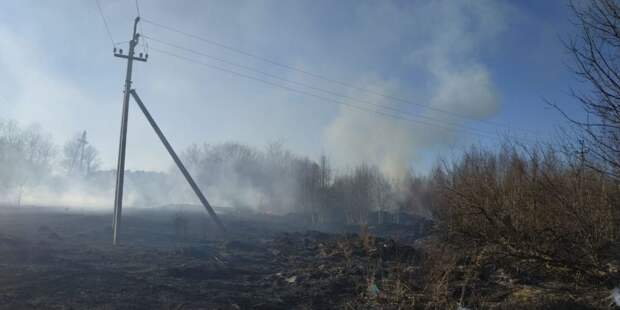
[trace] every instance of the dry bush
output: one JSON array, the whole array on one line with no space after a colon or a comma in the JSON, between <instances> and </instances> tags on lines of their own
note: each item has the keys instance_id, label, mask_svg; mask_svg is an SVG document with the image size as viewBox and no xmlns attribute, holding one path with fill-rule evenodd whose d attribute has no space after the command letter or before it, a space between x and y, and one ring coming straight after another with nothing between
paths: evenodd
<instances>
[{"instance_id":1,"label":"dry bush","mask_svg":"<svg viewBox=\"0 0 620 310\"><path fill-rule=\"evenodd\" d=\"M360 240L362 244L362 247L367 255L369 255L369 256L375 252L376 252L376 247L374 238L370 233L368 229L368 225L363 223L360 227Z\"/></svg>"},{"instance_id":2,"label":"dry bush","mask_svg":"<svg viewBox=\"0 0 620 310\"><path fill-rule=\"evenodd\" d=\"M451 285L457 272L457 257L452 250L450 250L444 245L436 248L432 248L427 251L423 267L426 272L424 275L424 280L425 285L423 289L427 303L427 308L438 308L436 309L446 308L453 303L455 297L451 289Z\"/></svg>"},{"instance_id":3,"label":"dry bush","mask_svg":"<svg viewBox=\"0 0 620 310\"><path fill-rule=\"evenodd\" d=\"M618 211L616 207L619 195L618 185L615 181L585 164L583 158L566 156L551 148L528 148L507 144L497 153L476 149L466 152L461 159L450 165L446 164L436 169L431 179L432 187L435 191L433 198L433 211L442 231L448 239L467 240L468 247L471 242L485 247L498 258L503 257L515 260L520 268L534 273L547 272L551 275L569 277L573 280L608 281L617 277L610 252L617 240Z\"/></svg>"}]
</instances>

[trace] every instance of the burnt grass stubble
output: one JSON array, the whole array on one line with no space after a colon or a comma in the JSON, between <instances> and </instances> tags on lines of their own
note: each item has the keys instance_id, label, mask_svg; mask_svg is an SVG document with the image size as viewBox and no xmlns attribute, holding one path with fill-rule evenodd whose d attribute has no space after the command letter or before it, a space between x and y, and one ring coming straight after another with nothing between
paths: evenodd
<instances>
[{"instance_id":1,"label":"burnt grass stubble","mask_svg":"<svg viewBox=\"0 0 620 310\"><path fill-rule=\"evenodd\" d=\"M174 213L170 211L126 211L123 219L121 246L111 246L111 216L107 214L82 214L64 211L48 211L42 208L4 208L0 213L0 309L330 309L397 309L422 308L432 303L424 276L422 258L433 237L428 235L430 226L418 223L359 226L308 226L300 216L275 216L259 214L230 213L220 215L228 228L225 233L219 232L204 213L186 213L187 231L180 235ZM469 292L463 286L466 276L463 271L463 277L445 290L456 299ZM502 292L494 292L498 299L500 304Z\"/></svg>"}]
</instances>

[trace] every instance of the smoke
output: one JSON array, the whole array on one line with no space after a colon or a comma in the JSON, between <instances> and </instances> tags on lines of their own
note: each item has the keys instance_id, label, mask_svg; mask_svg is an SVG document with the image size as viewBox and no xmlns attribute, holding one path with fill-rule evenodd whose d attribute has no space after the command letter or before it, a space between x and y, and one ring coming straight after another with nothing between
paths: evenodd
<instances>
[{"instance_id":1,"label":"smoke","mask_svg":"<svg viewBox=\"0 0 620 310\"><path fill-rule=\"evenodd\" d=\"M112 210L115 175L114 171L105 171L95 170L97 150L89 144L85 144L81 152L78 140L86 137L78 135L64 145L63 152L59 154L59 147L52 142L52 138L38 126L34 125L23 127L14 121L7 121L0 119L0 204L17 206L26 205L53 206L69 208L78 207L82 209L105 209ZM141 204L156 199L164 201L162 194L165 187L164 177L160 174L151 172L146 173L127 171L125 201L129 204ZM153 182L158 184L153 187Z\"/></svg>"},{"instance_id":2,"label":"smoke","mask_svg":"<svg viewBox=\"0 0 620 310\"><path fill-rule=\"evenodd\" d=\"M236 207L257 209L266 198L266 194L260 189L265 187L255 183L255 176L241 171L235 167L235 160L222 162L221 166L211 170L203 170L197 167L192 168L190 173L198 178L197 182L211 204L218 207ZM175 181L174 192L171 196L176 198L179 202L190 204L201 204L183 176L177 172L177 167L174 166L171 173Z\"/></svg>"},{"instance_id":3,"label":"smoke","mask_svg":"<svg viewBox=\"0 0 620 310\"><path fill-rule=\"evenodd\" d=\"M116 173L112 170L97 170L97 151L86 139L86 135L76 135L64 145L60 154L56 150L60 148L53 144L50 136L45 134L36 126L22 128L16 122L0 120L0 205L21 206L43 206L69 208L77 208L82 211L112 210ZM292 211L297 204L300 181L315 163L295 155L278 144L272 144L263 150L236 143L225 143L212 146L208 145L190 147L183 154L184 161L198 185L204 192L212 205L219 207L239 207L279 213ZM198 199L175 165L167 172L141 171L125 171L123 205L142 207L159 207L169 205L187 204L200 205Z\"/></svg>"},{"instance_id":4,"label":"smoke","mask_svg":"<svg viewBox=\"0 0 620 310\"><path fill-rule=\"evenodd\" d=\"M115 175L114 171L97 171L87 178L67 175L61 172L54 174L48 172L38 172L28 171L27 181L9 186L0 191L0 205L17 206L35 206L58 207L70 209L78 209L82 211L112 211L114 196L114 189ZM166 188L165 183L160 183L154 188L145 183L139 182L135 172L127 170L125 181L124 204L132 206L155 206L165 203L171 203L170 197L163 195Z\"/></svg>"},{"instance_id":5,"label":"smoke","mask_svg":"<svg viewBox=\"0 0 620 310\"><path fill-rule=\"evenodd\" d=\"M494 41L504 27L505 7L495 1L421 1L408 8L400 8L396 4L384 3L379 11L374 6L366 11L356 7L356 12L364 14L384 14L405 11L393 18L359 18L368 23L353 30L364 35L379 28L383 35L365 47L379 52L382 58L394 54L381 52L380 45L394 38L403 48L402 55L395 59L400 70L410 70L412 78L403 82L395 82L382 77L362 73L354 84L392 97L409 98L415 93L416 101L429 107L425 109L371 94L344 90L339 92L376 104L407 110L446 124L466 125L466 121L432 109L446 110L478 120L490 117L498 111L498 100L492 76L480 56ZM375 165L391 178L402 179L411 167L419 164L426 152L444 148L453 144L463 136L459 129L424 125L371 114L341 106L337 114L323 130L323 145L333 164L339 168L353 167L363 163ZM37 89L7 99L16 102L9 115L24 121L43 121L49 129L64 136L73 128L87 128L93 122L108 122L108 117L83 117L94 114L117 113L116 109L100 110L107 105L84 99L89 93L74 86L71 79L62 79L54 70L39 63L30 64L26 59L37 59L36 46L22 40L7 29L0 29L0 39L14 51L31 51L27 54L13 53L0 60L7 68L6 87L18 89ZM218 164L198 165L190 169L214 206L253 206L268 205L286 209L295 203L299 182L295 169L305 165L302 160L284 152L269 155L267 150L256 155L258 159L213 162ZM19 200L24 204L41 204L90 205L111 208L113 201L114 171L97 171L94 180L76 180L45 172L21 173L13 170L39 169L38 165L17 166L13 160L7 159L0 166L0 189L0 200L13 202ZM164 174L128 172L126 180L125 200L127 204L150 206L176 202L198 203L191 189L177 172ZM28 180L16 179L10 190L1 188L8 176L31 175ZM55 113L33 113L42 102L46 102ZM103 149L103 154L115 154L116 147L114 143ZM394 6L384 11L383 6ZM271 161L261 157L276 158Z\"/></svg>"},{"instance_id":6,"label":"smoke","mask_svg":"<svg viewBox=\"0 0 620 310\"><path fill-rule=\"evenodd\" d=\"M342 106L338 115L324 131L324 141L327 153L332 157L337 167L349 167L363 163L371 163L380 167L383 172L392 177L402 177L407 171L410 160L414 159L416 154L413 144L419 134L409 123L400 120L367 113L363 111L353 110ZM378 99L374 103L391 105L391 103Z\"/></svg>"},{"instance_id":7,"label":"smoke","mask_svg":"<svg viewBox=\"0 0 620 310\"><path fill-rule=\"evenodd\" d=\"M99 210L106 209L111 210L111 197L113 197L112 191L94 187L81 182L71 182L61 188L55 188L46 183L36 185L20 187L10 192L6 193L0 199L5 204L31 206L47 206L51 207L76 208L83 210Z\"/></svg>"},{"instance_id":8,"label":"smoke","mask_svg":"<svg viewBox=\"0 0 620 310\"><path fill-rule=\"evenodd\" d=\"M204 191L211 204L220 207L234 207L249 208L269 212L291 212L297 203L301 167L310 162L284 149L281 144L270 144L264 150L236 143L224 143L215 145L190 146L182 155L184 161L197 183ZM199 203L194 193L176 167L171 167L170 173L176 185L173 196L185 203L195 204Z\"/></svg>"},{"instance_id":9,"label":"smoke","mask_svg":"<svg viewBox=\"0 0 620 310\"><path fill-rule=\"evenodd\" d=\"M420 21L420 25L433 25L433 28L419 27L421 32L413 36L420 39L419 46L410 52L402 64L419 72L417 80L430 81L421 87L416 85L403 85L379 79L358 83L361 87L370 88L374 84L373 93L382 93L390 97L406 98L405 93L428 94L425 100L417 102L429 106L422 109L383 97L367 94L363 99L372 103L408 111L433 120L441 126L432 126L375 115L341 106L337 116L324 131L324 145L338 166L345 167L364 162L378 165L386 175L401 179L411 166L415 166L423 152L445 148L454 144L463 136L461 130L454 127L471 123L452 114L458 114L475 121L493 116L499 109L498 96L488 69L479 59L483 46L489 46L503 27L502 18L506 9L491 1L460 2L434 1L416 6L412 18ZM351 94L360 98L361 93ZM450 111L450 115L438 111Z\"/></svg>"}]
</instances>

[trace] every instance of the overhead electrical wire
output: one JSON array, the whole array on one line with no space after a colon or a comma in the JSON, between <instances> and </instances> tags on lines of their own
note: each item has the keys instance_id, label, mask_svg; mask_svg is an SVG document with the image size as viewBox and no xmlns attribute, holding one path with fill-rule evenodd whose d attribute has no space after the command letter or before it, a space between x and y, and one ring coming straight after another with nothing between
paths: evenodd
<instances>
[{"instance_id":1,"label":"overhead electrical wire","mask_svg":"<svg viewBox=\"0 0 620 310\"><path fill-rule=\"evenodd\" d=\"M247 66L238 64L227 60L198 51L158 39L152 37L146 36L148 38L153 42L176 48L185 51L211 59L215 60L222 63L256 73L270 78L304 87L327 94L369 105L375 106L379 108L389 110L398 113L419 117L430 121L443 122L453 126L463 127L468 128L462 125L434 118L427 116L417 115L405 110L390 106L380 104L366 100L363 100L339 93L310 85L309 84L292 80Z\"/></svg>"},{"instance_id":2,"label":"overhead electrical wire","mask_svg":"<svg viewBox=\"0 0 620 310\"><path fill-rule=\"evenodd\" d=\"M476 121L498 127L502 127L507 129L533 133L538 135L538 133L528 129L516 128L506 124L486 120L482 120L463 114L431 106L413 102L409 100L370 89L362 87L336 79L328 77L324 75L311 72L297 67L283 63L225 44L169 26L159 23L149 19L143 18L142 21L151 25L201 41L222 48L232 51L236 53L262 61L285 69L301 73L318 79L361 91L402 103L420 106L429 110L450 115L458 118Z\"/></svg>"},{"instance_id":3,"label":"overhead electrical wire","mask_svg":"<svg viewBox=\"0 0 620 310\"><path fill-rule=\"evenodd\" d=\"M95 0L95 2L101 17L107 33L110 40L113 46L117 46L118 45L114 40L110 30L106 19L102 9L100 5L99 0Z\"/></svg>"},{"instance_id":4,"label":"overhead electrical wire","mask_svg":"<svg viewBox=\"0 0 620 310\"><path fill-rule=\"evenodd\" d=\"M464 130L465 133L482 137L499 140L499 136L472 128L447 124L442 124L433 121L416 119L399 114L390 113L385 111L377 110L343 101L337 100L287 86L232 70L193 59L185 56L150 46L150 49L160 54L170 56L189 62L201 65L206 67L263 83L272 86L284 89L288 91L301 94L321 100L321 101L334 103L355 109L388 117L402 120L418 124L452 130ZM523 140L522 138L518 138L519 140ZM414 116L422 118L421 116Z\"/></svg>"}]
</instances>

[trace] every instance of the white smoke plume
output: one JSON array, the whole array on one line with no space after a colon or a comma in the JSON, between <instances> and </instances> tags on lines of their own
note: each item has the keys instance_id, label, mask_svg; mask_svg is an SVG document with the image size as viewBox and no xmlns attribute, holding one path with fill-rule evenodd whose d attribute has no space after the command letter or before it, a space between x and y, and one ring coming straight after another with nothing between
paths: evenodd
<instances>
[{"instance_id":1,"label":"white smoke plume","mask_svg":"<svg viewBox=\"0 0 620 310\"><path fill-rule=\"evenodd\" d=\"M338 166L351 166L361 162L365 162L378 165L384 173L395 178L401 178L424 151L441 149L454 144L456 139L464 136L460 129L453 127L472 123L451 114L462 115L474 121L485 119L495 114L499 108L498 96L488 69L477 57L484 46L490 45L503 27L501 15L506 11L495 2L487 1L456 2L448 1L435 1L417 6L413 18L420 20L420 34L420 47L413 50L403 64L418 70L429 83L424 86L396 84L376 79L367 83L360 83L360 87L368 88L374 84L373 93L383 93L390 97L404 98L406 92L427 94L425 101L416 102L429 106L421 109L373 94L364 94L364 100L378 104L411 111L436 120L442 126L431 126L385 117L351 109L345 106L341 107L338 115L324 131L324 141L327 152ZM361 97L362 93L358 92L352 96ZM442 113L437 110L448 111L452 114Z\"/></svg>"}]
</instances>

